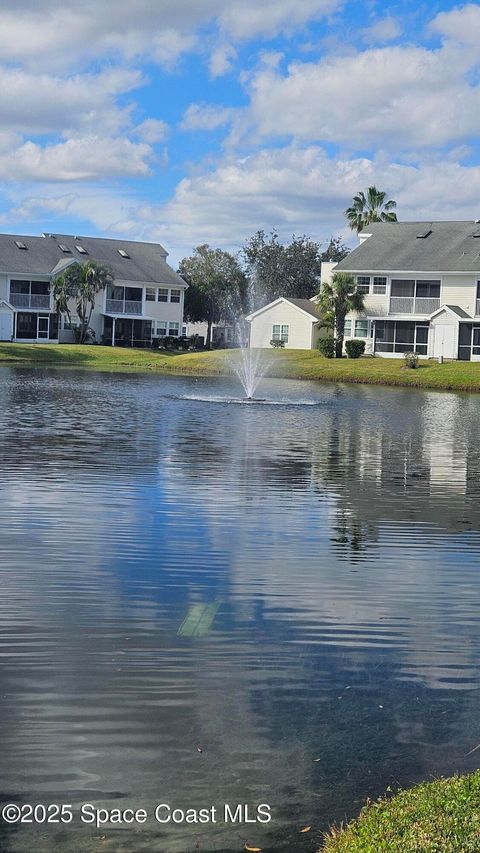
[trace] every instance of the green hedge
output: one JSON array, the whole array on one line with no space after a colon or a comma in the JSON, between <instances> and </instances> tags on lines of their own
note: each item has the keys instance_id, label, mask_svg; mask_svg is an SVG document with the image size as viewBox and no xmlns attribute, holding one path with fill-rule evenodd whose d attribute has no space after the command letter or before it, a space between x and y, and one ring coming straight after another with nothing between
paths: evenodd
<instances>
[{"instance_id":1,"label":"green hedge","mask_svg":"<svg viewBox=\"0 0 480 853\"><path fill-rule=\"evenodd\" d=\"M385 798L366 805L357 819L343 829L333 829L321 849L325 853L480 853L480 770L468 775L436 780L401 792L389 799Z\"/></svg>"}]
</instances>

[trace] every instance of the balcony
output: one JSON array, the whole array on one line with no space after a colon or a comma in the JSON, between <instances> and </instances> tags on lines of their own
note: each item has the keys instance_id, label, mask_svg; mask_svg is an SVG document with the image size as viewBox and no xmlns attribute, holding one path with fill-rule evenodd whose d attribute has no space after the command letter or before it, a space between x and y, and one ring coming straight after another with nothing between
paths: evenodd
<instances>
[{"instance_id":1,"label":"balcony","mask_svg":"<svg viewBox=\"0 0 480 853\"><path fill-rule=\"evenodd\" d=\"M428 297L391 297L390 300L389 314L412 314L429 315L440 307L440 299Z\"/></svg>"},{"instance_id":2,"label":"balcony","mask_svg":"<svg viewBox=\"0 0 480 853\"><path fill-rule=\"evenodd\" d=\"M130 300L110 299L106 298L106 313L115 314L142 315L143 312L142 307L142 301Z\"/></svg>"},{"instance_id":3,"label":"balcony","mask_svg":"<svg viewBox=\"0 0 480 853\"><path fill-rule=\"evenodd\" d=\"M50 310L50 294L34 294L12 293L11 291L9 298L10 303L14 308L35 309L45 309Z\"/></svg>"}]
</instances>

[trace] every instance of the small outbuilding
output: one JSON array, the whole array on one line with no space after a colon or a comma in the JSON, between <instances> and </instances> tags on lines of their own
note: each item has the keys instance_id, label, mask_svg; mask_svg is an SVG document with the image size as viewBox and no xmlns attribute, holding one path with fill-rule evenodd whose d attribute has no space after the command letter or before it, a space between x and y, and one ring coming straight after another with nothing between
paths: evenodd
<instances>
[{"instance_id":1,"label":"small outbuilding","mask_svg":"<svg viewBox=\"0 0 480 853\"><path fill-rule=\"evenodd\" d=\"M247 316L250 326L250 347L255 348L269 348L272 341L281 341L286 348L299 349L313 349L317 347L319 337L326 336L327 332L324 326L315 300L280 297Z\"/></svg>"}]
</instances>

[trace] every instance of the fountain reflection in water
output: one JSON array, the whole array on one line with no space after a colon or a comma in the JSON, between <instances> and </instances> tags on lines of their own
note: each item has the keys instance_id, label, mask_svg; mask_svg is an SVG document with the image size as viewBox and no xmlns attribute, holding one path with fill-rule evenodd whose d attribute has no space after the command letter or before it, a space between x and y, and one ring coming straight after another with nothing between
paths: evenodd
<instances>
[{"instance_id":1,"label":"fountain reflection in water","mask_svg":"<svg viewBox=\"0 0 480 853\"><path fill-rule=\"evenodd\" d=\"M264 351L260 349L253 349L247 346L242 346L228 355L229 362L234 372L240 381L244 389L246 399L250 400L254 399L255 392L262 377L266 375L270 366L271 362Z\"/></svg>"}]
</instances>

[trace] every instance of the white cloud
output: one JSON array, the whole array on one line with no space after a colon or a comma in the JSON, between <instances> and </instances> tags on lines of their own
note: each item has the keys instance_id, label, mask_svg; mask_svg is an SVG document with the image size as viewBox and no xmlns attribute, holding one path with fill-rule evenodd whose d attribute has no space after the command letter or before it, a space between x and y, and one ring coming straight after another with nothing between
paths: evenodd
<instances>
[{"instance_id":1,"label":"white cloud","mask_svg":"<svg viewBox=\"0 0 480 853\"><path fill-rule=\"evenodd\" d=\"M234 109L210 104L191 104L184 113L180 125L183 130L192 131L202 130L211 131L225 125L231 121L236 112Z\"/></svg>"},{"instance_id":2,"label":"white cloud","mask_svg":"<svg viewBox=\"0 0 480 853\"><path fill-rule=\"evenodd\" d=\"M43 147L30 141L15 149L0 154L0 177L5 181L69 181L99 179L121 176L146 176L149 172L148 160L152 157L152 149L144 143L135 144L124 138L106 138L91 136L89 137L70 139L65 142L48 145Z\"/></svg>"},{"instance_id":3,"label":"white cloud","mask_svg":"<svg viewBox=\"0 0 480 853\"><path fill-rule=\"evenodd\" d=\"M244 120L244 134L256 134L257 138L289 136L297 140L340 143L354 150L364 147L402 149L411 147L440 146L461 140L480 131L480 86L467 80L467 74L477 63L477 52L447 44L435 51L413 46L394 46L367 50L348 55L326 57L317 62L291 63L285 76L268 68L260 68L252 77L249 84L251 103Z\"/></svg>"},{"instance_id":4,"label":"white cloud","mask_svg":"<svg viewBox=\"0 0 480 853\"><path fill-rule=\"evenodd\" d=\"M165 140L169 132L169 128L166 122L154 118L150 118L145 120L134 129L134 134L143 141L149 144L153 144Z\"/></svg>"},{"instance_id":5,"label":"white cloud","mask_svg":"<svg viewBox=\"0 0 480 853\"><path fill-rule=\"evenodd\" d=\"M212 24L219 34L220 43L262 36L272 36L284 29L292 30L329 13L340 6L341 0L266 0L261 4L253 0L232 0L227 4L222 0L154 0L118 0L114 3L85 0L80 4L67 0L45 0L40 4L35 0L4 0L0 14L0 29L2 33L2 61L26 64L34 68L56 68L71 67L92 57L123 56L129 58L147 56L170 67L181 54L195 47L199 28Z\"/></svg>"},{"instance_id":6,"label":"white cloud","mask_svg":"<svg viewBox=\"0 0 480 853\"><path fill-rule=\"evenodd\" d=\"M226 42L219 42L213 49L210 56L209 63L210 74L212 78L216 78L230 71L234 60L236 58L237 52L233 46Z\"/></svg>"},{"instance_id":7,"label":"white cloud","mask_svg":"<svg viewBox=\"0 0 480 853\"><path fill-rule=\"evenodd\" d=\"M464 45L472 45L478 48L480 37L480 7L476 4L468 4L461 7L457 8L448 12L443 12L437 15L431 23L430 27L431 31Z\"/></svg>"},{"instance_id":8,"label":"white cloud","mask_svg":"<svg viewBox=\"0 0 480 853\"><path fill-rule=\"evenodd\" d=\"M362 31L361 36L366 43L372 45L385 43L394 40L399 37L402 31L398 20L391 15L377 21L373 24Z\"/></svg>"},{"instance_id":9,"label":"white cloud","mask_svg":"<svg viewBox=\"0 0 480 853\"><path fill-rule=\"evenodd\" d=\"M0 68L0 111L3 132L7 129L21 133L48 134L58 132L65 133L88 129L97 132L99 128L105 133L114 132L126 127L130 121L130 109L118 107L116 101L117 97L138 87L145 81L139 72L125 69L114 69L95 74L81 74L64 78L46 74L34 74L19 70Z\"/></svg>"}]
</instances>

